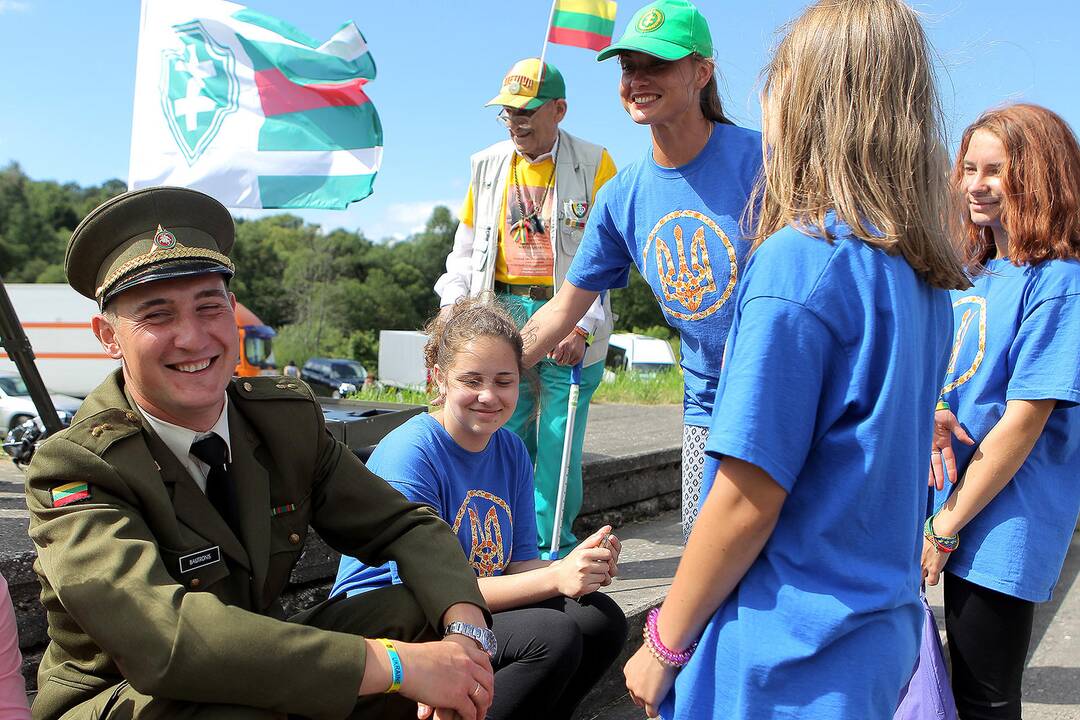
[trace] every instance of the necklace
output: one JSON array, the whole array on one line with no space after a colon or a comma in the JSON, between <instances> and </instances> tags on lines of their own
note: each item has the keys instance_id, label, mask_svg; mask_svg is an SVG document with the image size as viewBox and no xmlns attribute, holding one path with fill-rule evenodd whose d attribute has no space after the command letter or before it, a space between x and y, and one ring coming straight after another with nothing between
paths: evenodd
<instances>
[{"instance_id":1,"label":"necklace","mask_svg":"<svg viewBox=\"0 0 1080 720\"><path fill-rule=\"evenodd\" d=\"M521 219L512 226L513 237L521 246L527 243L529 231L535 235L542 235L546 230L541 216L549 193L554 184L555 176L555 165L553 156L553 168L544 188L543 194L538 204L534 205L531 211L527 211L525 203L525 191L519 179L518 169L519 155L515 153L512 162L512 179L513 185L516 189L516 200Z\"/></svg>"}]
</instances>

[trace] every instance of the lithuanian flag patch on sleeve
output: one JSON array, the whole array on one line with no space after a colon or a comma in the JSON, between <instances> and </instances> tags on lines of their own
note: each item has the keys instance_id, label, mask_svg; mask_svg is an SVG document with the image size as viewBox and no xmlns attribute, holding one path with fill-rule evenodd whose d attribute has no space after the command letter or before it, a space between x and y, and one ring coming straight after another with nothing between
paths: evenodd
<instances>
[{"instance_id":1,"label":"lithuanian flag patch on sleeve","mask_svg":"<svg viewBox=\"0 0 1080 720\"><path fill-rule=\"evenodd\" d=\"M60 507L91 498L90 488L87 482L72 482L53 488L51 492L53 508Z\"/></svg>"}]
</instances>

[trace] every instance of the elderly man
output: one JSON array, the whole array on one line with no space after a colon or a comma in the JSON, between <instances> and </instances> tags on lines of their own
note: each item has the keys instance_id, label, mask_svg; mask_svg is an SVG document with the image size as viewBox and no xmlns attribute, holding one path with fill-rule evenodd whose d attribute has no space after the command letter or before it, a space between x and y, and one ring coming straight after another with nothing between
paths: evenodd
<instances>
[{"instance_id":1,"label":"elderly man","mask_svg":"<svg viewBox=\"0 0 1080 720\"><path fill-rule=\"evenodd\" d=\"M483 718L492 696L491 641L483 600L456 539L431 510L407 502L328 435L320 408L307 386L289 378L231 378L238 351L234 296L228 290L235 227L227 210L207 195L180 188L152 188L123 194L92 211L72 235L64 264L71 286L100 304L91 326L107 354L123 366L90 394L70 427L41 446L27 474L27 500L51 642L40 664L35 718L277 718L414 717L435 712L437 717ZM392 558L409 582L380 593L328 601L286 621L279 599L304 545L310 523L331 547L375 565Z\"/></svg>"},{"instance_id":2,"label":"elderly man","mask_svg":"<svg viewBox=\"0 0 1080 720\"><path fill-rule=\"evenodd\" d=\"M558 129L567 111L565 83L558 70L533 58L516 63L505 77L499 94L487 104L502 107L497 119L509 130L509 138L475 154L471 160L471 179L454 244L435 289L445 308L463 296L493 291L522 325L548 300L563 281L575 253L598 188L614 176L616 167L606 150ZM539 395L528 382L523 382L516 412L506 426L523 438L534 463L538 545L543 552L551 547L569 395L571 366L584 359L571 451L564 515L560 533L560 550L577 544L571 528L582 502L581 455L589 402L600 381L613 319L607 298L597 300L574 329L539 366Z\"/></svg>"}]
</instances>

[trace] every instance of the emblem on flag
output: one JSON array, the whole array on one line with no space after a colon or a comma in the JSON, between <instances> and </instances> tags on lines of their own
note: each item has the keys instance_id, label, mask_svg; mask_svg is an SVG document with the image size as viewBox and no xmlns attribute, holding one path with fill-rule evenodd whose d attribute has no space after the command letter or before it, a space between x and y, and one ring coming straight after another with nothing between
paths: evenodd
<instances>
[{"instance_id":1,"label":"emblem on flag","mask_svg":"<svg viewBox=\"0 0 1080 720\"><path fill-rule=\"evenodd\" d=\"M217 134L226 116L238 109L239 83L235 73L235 58L229 49L219 44L208 34L198 20L172 28L183 45L183 52L168 48L162 52L160 91L162 109L172 135L190 166L197 160Z\"/></svg>"}]
</instances>

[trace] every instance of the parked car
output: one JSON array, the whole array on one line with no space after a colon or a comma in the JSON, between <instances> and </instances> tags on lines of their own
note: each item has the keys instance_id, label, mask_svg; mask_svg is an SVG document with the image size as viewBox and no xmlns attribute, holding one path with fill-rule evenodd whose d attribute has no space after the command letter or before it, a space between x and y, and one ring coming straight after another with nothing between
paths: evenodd
<instances>
[{"instance_id":1,"label":"parked car","mask_svg":"<svg viewBox=\"0 0 1080 720\"><path fill-rule=\"evenodd\" d=\"M37 411L30 397L28 389L22 379L17 373L3 372L0 377L0 427L10 430L37 416ZM67 395L50 394L63 425L68 425L81 404L81 400Z\"/></svg>"},{"instance_id":2,"label":"parked car","mask_svg":"<svg viewBox=\"0 0 1080 720\"><path fill-rule=\"evenodd\" d=\"M355 392L363 385L368 373L362 364L354 360L333 358L310 358L303 366L300 373L301 379L308 383L316 394L336 398L344 397Z\"/></svg>"},{"instance_id":3,"label":"parked car","mask_svg":"<svg viewBox=\"0 0 1080 720\"><path fill-rule=\"evenodd\" d=\"M677 363L670 344L665 340L640 334L626 333L615 333L610 336L606 365L610 369L634 372L648 376L661 371L674 369Z\"/></svg>"}]
</instances>

